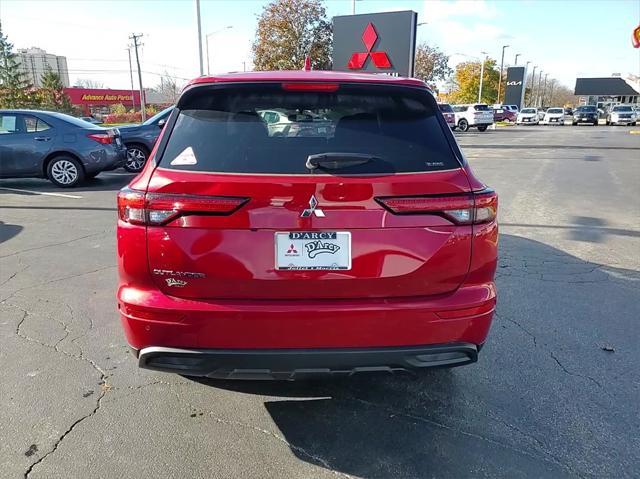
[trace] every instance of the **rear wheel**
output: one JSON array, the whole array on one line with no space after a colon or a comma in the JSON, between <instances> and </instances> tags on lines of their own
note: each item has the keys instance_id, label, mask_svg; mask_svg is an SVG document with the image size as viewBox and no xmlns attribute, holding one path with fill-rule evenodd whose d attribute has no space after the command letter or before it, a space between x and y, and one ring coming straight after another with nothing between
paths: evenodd
<instances>
[{"instance_id":1,"label":"rear wheel","mask_svg":"<svg viewBox=\"0 0 640 479\"><path fill-rule=\"evenodd\" d=\"M143 147L139 145L127 145L127 158L124 165L124 169L129 172L136 173L141 171L143 167L146 162L148 155L147 150Z\"/></svg>"},{"instance_id":2,"label":"rear wheel","mask_svg":"<svg viewBox=\"0 0 640 479\"><path fill-rule=\"evenodd\" d=\"M478 126L478 130L481 132L483 132L487 130L487 125L481 125L483 126Z\"/></svg>"},{"instance_id":3,"label":"rear wheel","mask_svg":"<svg viewBox=\"0 0 640 479\"><path fill-rule=\"evenodd\" d=\"M458 123L458 127L461 131L466 132L469 130L469 125L466 119L461 119Z\"/></svg>"},{"instance_id":4,"label":"rear wheel","mask_svg":"<svg viewBox=\"0 0 640 479\"><path fill-rule=\"evenodd\" d=\"M577 122L573 121L575 122L572 122L572 126L577 126Z\"/></svg>"},{"instance_id":5,"label":"rear wheel","mask_svg":"<svg viewBox=\"0 0 640 479\"><path fill-rule=\"evenodd\" d=\"M68 156L58 156L49 163L47 167L47 176L53 184L59 187L67 188L75 186L83 180L85 176L83 168L77 160Z\"/></svg>"}]
</instances>

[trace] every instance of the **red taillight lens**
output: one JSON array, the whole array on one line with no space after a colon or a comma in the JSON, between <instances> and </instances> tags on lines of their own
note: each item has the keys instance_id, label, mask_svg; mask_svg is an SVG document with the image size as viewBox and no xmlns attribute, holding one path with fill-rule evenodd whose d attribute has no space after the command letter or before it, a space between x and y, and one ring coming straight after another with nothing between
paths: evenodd
<instances>
[{"instance_id":1,"label":"red taillight lens","mask_svg":"<svg viewBox=\"0 0 640 479\"><path fill-rule=\"evenodd\" d=\"M376 198L377 201L394 214L431 214L444 217L456 224L477 224L490 222L496 218L497 212L497 195L491 190L482 190L484 191L472 194L430 197L408 197Z\"/></svg>"},{"instance_id":2,"label":"red taillight lens","mask_svg":"<svg viewBox=\"0 0 640 479\"><path fill-rule=\"evenodd\" d=\"M283 90L288 91L300 91L323 92L334 92L338 90L340 84L334 83L322 83L300 82L294 83L282 83Z\"/></svg>"},{"instance_id":3,"label":"red taillight lens","mask_svg":"<svg viewBox=\"0 0 640 479\"><path fill-rule=\"evenodd\" d=\"M101 133L99 134L88 134L87 137L101 144L111 144L115 137L106 133Z\"/></svg>"},{"instance_id":4,"label":"red taillight lens","mask_svg":"<svg viewBox=\"0 0 640 479\"><path fill-rule=\"evenodd\" d=\"M128 189L122 189L118 196L118 208L120 220L133 224L162 225L181 216L193 214L210 215L227 215L234 212L247 202L249 198L233 197L223 197L154 193L146 194Z\"/></svg>"}]
</instances>

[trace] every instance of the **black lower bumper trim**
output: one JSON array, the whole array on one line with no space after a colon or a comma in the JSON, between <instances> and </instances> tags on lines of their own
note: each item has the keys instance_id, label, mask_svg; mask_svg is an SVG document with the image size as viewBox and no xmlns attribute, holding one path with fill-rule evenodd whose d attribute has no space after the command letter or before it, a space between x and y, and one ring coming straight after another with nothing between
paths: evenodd
<instances>
[{"instance_id":1,"label":"black lower bumper trim","mask_svg":"<svg viewBox=\"0 0 640 479\"><path fill-rule=\"evenodd\" d=\"M292 380L307 376L328 375L350 375L361 372L381 371L385 372L412 371L433 367L449 367L465 365L477 361L478 349L477 345L466 343L452 343L448 344L399 347L326 349L227 350L185 349L159 347L148 347L139 351L139 367L153 370L178 373L183 375L226 379L281 379Z\"/></svg>"}]
</instances>

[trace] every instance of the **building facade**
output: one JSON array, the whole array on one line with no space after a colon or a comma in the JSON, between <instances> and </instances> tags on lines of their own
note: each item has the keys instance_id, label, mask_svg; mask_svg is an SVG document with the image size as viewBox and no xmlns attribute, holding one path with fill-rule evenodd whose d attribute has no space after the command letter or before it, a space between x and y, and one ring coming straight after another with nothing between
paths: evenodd
<instances>
[{"instance_id":1,"label":"building facade","mask_svg":"<svg viewBox=\"0 0 640 479\"><path fill-rule=\"evenodd\" d=\"M18 49L17 52L18 61L22 70L27 76L31 84L35 87L42 87L42 77L45 72L50 69L58 74L64 87L69 87L69 77L66 57L48 53L44 50L36 47L25 49Z\"/></svg>"},{"instance_id":2,"label":"building facade","mask_svg":"<svg viewBox=\"0 0 640 479\"><path fill-rule=\"evenodd\" d=\"M604 109L608 108L617 104L640 104L640 87L635 78L625 78L618 76L610 77L588 78L577 78L574 94L579 96L579 104L584 105L593 105L599 108Z\"/></svg>"}]
</instances>

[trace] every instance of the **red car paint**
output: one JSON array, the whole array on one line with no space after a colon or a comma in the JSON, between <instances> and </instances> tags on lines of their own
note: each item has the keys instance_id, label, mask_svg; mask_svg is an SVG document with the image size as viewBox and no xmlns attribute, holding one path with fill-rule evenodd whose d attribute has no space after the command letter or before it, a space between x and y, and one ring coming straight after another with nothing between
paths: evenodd
<instances>
[{"instance_id":1,"label":"red car paint","mask_svg":"<svg viewBox=\"0 0 640 479\"><path fill-rule=\"evenodd\" d=\"M487 337L496 301L494 278L497 259L498 227L494 216L478 224L457 223L445 214L428 209L453 200L476 209L485 204L495 213L498 198L475 178L448 129L445 133L455 155L461 159L459 167L442 171L377 175L284 175L239 174L181 171L157 166L156 152L172 128L165 128L143 170L120 195L117 233L119 280L117 295L120 316L128 342L136 350L152 347L196 349L252 349L353 348L468 343L481 346ZM281 231L328 231L351 231L352 241L352 266L350 270L291 271L274 268L274 233ZM313 71L259 72L197 78L185 89L214 84L280 82L294 85L306 82L321 86L316 90L331 92L334 88L321 88L322 83L389 85L427 90L419 80L376 75ZM166 224L146 225L126 220L125 208L152 208L155 201L178 205L183 197L185 206L176 206L176 212ZM326 216L299 216L313 194ZM211 197L212 214L189 202ZM171 276L188 280L178 289L165 281ZM217 207L230 209L223 215L214 214ZM215 201L231 197L231 204ZM179 276L188 273L199 277ZM410 210L417 207L423 214Z\"/></svg>"}]
</instances>

